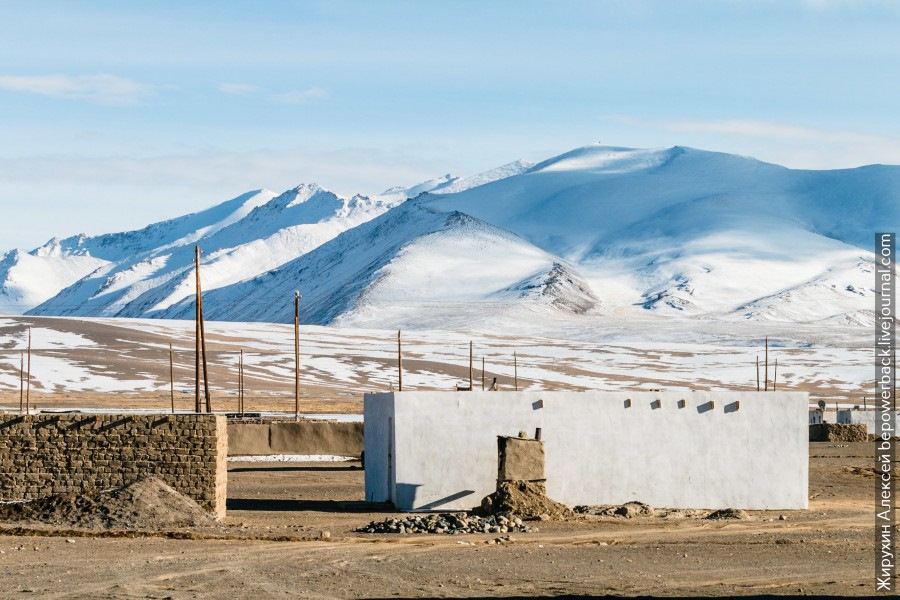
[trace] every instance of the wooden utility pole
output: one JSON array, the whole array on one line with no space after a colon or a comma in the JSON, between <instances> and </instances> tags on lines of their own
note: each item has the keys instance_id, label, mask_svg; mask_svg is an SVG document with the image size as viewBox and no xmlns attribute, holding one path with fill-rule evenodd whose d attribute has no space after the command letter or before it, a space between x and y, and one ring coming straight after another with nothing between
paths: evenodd
<instances>
[{"instance_id":1,"label":"wooden utility pole","mask_svg":"<svg viewBox=\"0 0 900 600\"><path fill-rule=\"evenodd\" d=\"M778 360L776 356L775 361L774 367L773 384L773 392L776 391L777 385L777 372Z\"/></svg>"},{"instance_id":2,"label":"wooden utility pole","mask_svg":"<svg viewBox=\"0 0 900 600\"><path fill-rule=\"evenodd\" d=\"M398 391L402 391L403 387L403 380L402 357L402 351L401 332L402 331L398 330L397 335L397 342L398 364Z\"/></svg>"},{"instance_id":3,"label":"wooden utility pole","mask_svg":"<svg viewBox=\"0 0 900 600\"><path fill-rule=\"evenodd\" d=\"M243 417L244 409L244 389L243 366L243 350L240 348L238 371L238 396L239 404L238 411L241 417Z\"/></svg>"},{"instance_id":4,"label":"wooden utility pole","mask_svg":"<svg viewBox=\"0 0 900 600\"><path fill-rule=\"evenodd\" d=\"M765 381L764 390L768 392L768 335L765 338Z\"/></svg>"},{"instance_id":5,"label":"wooden utility pole","mask_svg":"<svg viewBox=\"0 0 900 600\"><path fill-rule=\"evenodd\" d=\"M200 324L201 320L200 271L199 272L200 251L199 246L195 246L195 276L196 280L195 285L195 413L201 413L200 379L201 357L201 328Z\"/></svg>"},{"instance_id":6,"label":"wooden utility pole","mask_svg":"<svg viewBox=\"0 0 900 600\"><path fill-rule=\"evenodd\" d=\"M19 409L20 413L24 410L24 369L25 353L21 351L20 356L20 404Z\"/></svg>"},{"instance_id":7,"label":"wooden utility pole","mask_svg":"<svg viewBox=\"0 0 900 600\"><path fill-rule=\"evenodd\" d=\"M171 413L174 414L175 412L175 405L174 382L174 364L173 351L171 341L169 345L170 388L171 409Z\"/></svg>"},{"instance_id":8,"label":"wooden utility pole","mask_svg":"<svg viewBox=\"0 0 900 600\"><path fill-rule=\"evenodd\" d=\"M756 381L756 390L758 393L761 389L760 378L760 364L759 357L758 354L755 358Z\"/></svg>"},{"instance_id":9,"label":"wooden utility pole","mask_svg":"<svg viewBox=\"0 0 900 600\"><path fill-rule=\"evenodd\" d=\"M30 407L31 367L32 334L31 328L29 326L28 331L27 365L26 386L25 407L26 415L30 414Z\"/></svg>"},{"instance_id":10,"label":"wooden utility pole","mask_svg":"<svg viewBox=\"0 0 900 600\"><path fill-rule=\"evenodd\" d=\"M202 300L202 294L200 278L200 251L199 246L195 246L196 272L197 300L197 308L199 325L200 345L202 360L204 387L205 405L206 413L211 413L212 411L208 379L208 370L207 355L205 341L205 333Z\"/></svg>"},{"instance_id":11,"label":"wooden utility pole","mask_svg":"<svg viewBox=\"0 0 900 600\"><path fill-rule=\"evenodd\" d=\"M294 304L294 328L295 338L294 342L295 360L295 420L299 421L299 401L300 389L299 366L299 344L300 302L301 296L299 291L295 291Z\"/></svg>"},{"instance_id":12,"label":"wooden utility pole","mask_svg":"<svg viewBox=\"0 0 900 600\"><path fill-rule=\"evenodd\" d=\"M514 387L515 391L518 391L517 368L517 356L515 350L514 353Z\"/></svg>"},{"instance_id":13,"label":"wooden utility pole","mask_svg":"<svg viewBox=\"0 0 900 600\"><path fill-rule=\"evenodd\" d=\"M469 391L474 391L473 384L473 345L471 340L469 350L470 350L469 357Z\"/></svg>"},{"instance_id":14,"label":"wooden utility pole","mask_svg":"<svg viewBox=\"0 0 900 600\"><path fill-rule=\"evenodd\" d=\"M486 358L482 357L481 381L481 388L483 392L485 388L485 359Z\"/></svg>"}]
</instances>

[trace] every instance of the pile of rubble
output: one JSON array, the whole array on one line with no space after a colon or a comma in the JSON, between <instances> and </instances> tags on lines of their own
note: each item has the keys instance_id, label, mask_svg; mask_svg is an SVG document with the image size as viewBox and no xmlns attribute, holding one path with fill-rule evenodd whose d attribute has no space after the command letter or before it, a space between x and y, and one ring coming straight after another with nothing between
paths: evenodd
<instances>
[{"instance_id":1,"label":"pile of rubble","mask_svg":"<svg viewBox=\"0 0 900 600\"><path fill-rule=\"evenodd\" d=\"M463 513L446 513L422 515L413 515L403 518L389 518L380 522L374 521L356 531L364 533L421 533L453 535L471 533L485 533L536 532L538 528L524 524L521 518L506 514L502 514L480 517Z\"/></svg>"}]
</instances>

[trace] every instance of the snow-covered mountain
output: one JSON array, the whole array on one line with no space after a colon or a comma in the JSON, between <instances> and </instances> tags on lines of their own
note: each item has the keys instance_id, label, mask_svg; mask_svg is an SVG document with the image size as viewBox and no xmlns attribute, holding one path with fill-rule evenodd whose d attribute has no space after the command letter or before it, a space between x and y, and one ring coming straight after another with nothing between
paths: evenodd
<instances>
[{"instance_id":1,"label":"snow-covered mountain","mask_svg":"<svg viewBox=\"0 0 900 600\"><path fill-rule=\"evenodd\" d=\"M208 319L291 321L293 289L303 292L303 322L360 326L453 327L504 316L531 319L646 314L721 320L752 319L863 325L873 321L872 245L874 232L900 229L900 167L877 166L831 171L793 170L744 157L680 147L648 150L589 145L533 165L521 161L469 178L444 177L374 196L343 199L315 185L302 185L279 196L251 194L227 208L209 209L221 217L193 215L141 231L60 242L60 257L88 257L102 262L81 267L92 271L36 308L31 313L188 318L193 314L192 246L198 242L204 250L204 308Z\"/></svg>"}]
</instances>

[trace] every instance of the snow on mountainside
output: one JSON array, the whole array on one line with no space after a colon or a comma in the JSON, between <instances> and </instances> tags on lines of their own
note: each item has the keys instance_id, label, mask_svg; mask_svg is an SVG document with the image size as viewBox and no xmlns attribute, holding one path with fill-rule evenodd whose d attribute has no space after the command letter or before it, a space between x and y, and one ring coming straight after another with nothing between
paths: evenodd
<instances>
[{"instance_id":1,"label":"snow on mountainside","mask_svg":"<svg viewBox=\"0 0 900 600\"><path fill-rule=\"evenodd\" d=\"M574 318L642 314L731 321L744 319L863 325L873 322L872 244L874 231L900 229L900 167L876 166L830 171L794 170L740 156L685 148L627 149L596 144L573 150L535 165L521 161L469 178L445 177L374 196L343 199L315 185L303 185L276 197L246 197L252 208L209 209L232 217L200 219L195 215L182 218L167 239L148 240L160 227L63 243L46 253L70 256L78 252L110 262L92 266L92 272L33 310L34 314L62 314L191 318L193 243L199 242L204 252L204 308L208 319L291 321L293 289L302 291L304 322L377 327L468 327L495 319L541 321L563 315Z\"/></svg>"},{"instance_id":2,"label":"snow on mountainside","mask_svg":"<svg viewBox=\"0 0 900 600\"><path fill-rule=\"evenodd\" d=\"M385 191L379 196L385 198L412 199L424 193L455 193L502 179L523 173L535 165L521 159L479 174L464 178L454 177L449 174L442 177L426 181L411 187L396 187Z\"/></svg>"},{"instance_id":3,"label":"snow on mountainside","mask_svg":"<svg viewBox=\"0 0 900 600\"><path fill-rule=\"evenodd\" d=\"M407 306L419 311L423 305L434 308L461 303L490 305L502 300L505 304L532 299L539 302L581 307L596 301L589 293L577 288L560 260L519 237L464 214L434 211L418 201L409 201L391 211L340 236L311 252L258 278L210 292L204 296L204 312L211 320L282 321L293 319L293 290L302 289L303 318L306 323L369 321L385 310L402 312ZM170 318L188 318L194 305L186 299L160 315Z\"/></svg>"},{"instance_id":4,"label":"snow on mountainside","mask_svg":"<svg viewBox=\"0 0 900 600\"><path fill-rule=\"evenodd\" d=\"M391 205L359 196L346 200L314 184L304 184L256 206L238 219L199 238L192 236L181 243L171 243L100 269L61 292L55 297L32 310L30 314L55 315L95 315L136 317L162 310L194 293L194 243L199 244L203 251L202 285L208 290L238 282L285 263L320 245L345 230L366 221L388 209Z\"/></svg>"},{"instance_id":5,"label":"snow on mountainside","mask_svg":"<svg viewBox=\"0 0 900 600\"><path fill-rule=\"evenodd\" d=\"M95 236L79 235L64 239L55 238L28 253L17 250L7 253L0 262L0 313L18 314L41 304L95 271L149 251L190 243L217 231L239 220L276 195L266 190L257 190L242 195L204 211L150 225L140 230ZM69 310L79 308L74 300L71 305L57 308Z\"/></svg>"}]
</instances>

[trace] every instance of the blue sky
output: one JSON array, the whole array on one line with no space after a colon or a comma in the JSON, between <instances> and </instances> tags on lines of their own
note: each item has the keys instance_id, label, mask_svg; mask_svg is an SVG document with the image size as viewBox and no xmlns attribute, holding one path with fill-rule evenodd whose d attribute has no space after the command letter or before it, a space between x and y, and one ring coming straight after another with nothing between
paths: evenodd
<instances>
[{"instance_id":1,"label":"blue sky","mask_svg":"<svg viewBox=\"0 0 900 600\"><path fill-rule=\"evenodd\" d=\"M51 236L124 230L199 209L263 186L278 192L302 182L316 182L341 194L374 193L448 173L470 175L520 158L538 160L599 140L612 145L642 147L684 145L743 154L797 168L838 168L873 163L900 164L900 8L896 2L820 0L601 1L235 2L119 1L0 1L0 241L0 250L39 245Z\"/></svg>"}]
</instances>

